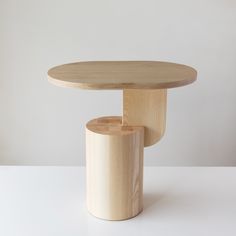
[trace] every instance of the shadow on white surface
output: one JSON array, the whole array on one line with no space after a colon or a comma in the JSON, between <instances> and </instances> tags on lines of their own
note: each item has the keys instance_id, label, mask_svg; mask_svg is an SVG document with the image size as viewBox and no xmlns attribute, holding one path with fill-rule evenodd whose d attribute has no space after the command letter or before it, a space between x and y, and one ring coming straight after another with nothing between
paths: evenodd
<instances>
[{"instance_id":1,"label":"shadow on white surface","mask_svg":"<svg viewBox=\"0 0 236 236\"><path fill-rule=\"evenodd\" d=\"M211 200L207 196L207 198L198 194L184 193L175 193L168 192L164 193L144 193L144 207L143 211L140 215L140 217L144 218L148 217L152 217L153 220L158 219L163 220L166 216L170 220L173 216L173 220L177 219L181 221L181 218L189 220L198 220L205 217L201 214L206 208L205 204Z\"/></svg>"}]
</instances>

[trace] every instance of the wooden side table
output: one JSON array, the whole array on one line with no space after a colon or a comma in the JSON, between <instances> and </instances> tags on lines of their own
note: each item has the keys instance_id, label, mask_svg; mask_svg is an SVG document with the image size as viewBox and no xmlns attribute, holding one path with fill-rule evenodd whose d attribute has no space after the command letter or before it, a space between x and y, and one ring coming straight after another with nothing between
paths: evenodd
<instances>
[{"instance_id":1,"label":"wooden side table","mask_svg":"<svg viewBox=\"0 0 236 236\"><path fill-rule=\"evenodd\" d=\"M195 81L197 76L197 71L188 66L179 64L165 62L151 61L92 61L67 64L54 67L48 71L48 78L50 82L58 86L100 90L109 89L123 89L123 117L102 117L89 121L86 126L86 165L87 187L87 207L89 212L95 216L103 219L112 220L122 220L132 218L141 212L143 208L143 148L157 143L164 134L165 129L167 97L167 89L186 85Z\"/></svg>"}]
</instances>

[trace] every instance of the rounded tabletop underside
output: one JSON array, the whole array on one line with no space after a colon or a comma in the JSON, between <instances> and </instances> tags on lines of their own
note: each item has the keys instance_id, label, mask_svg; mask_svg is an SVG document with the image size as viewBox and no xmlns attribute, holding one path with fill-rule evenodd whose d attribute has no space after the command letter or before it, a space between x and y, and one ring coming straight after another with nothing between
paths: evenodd
<instances>
[{"instance_id":1,"label":"rounded tabletop underside","mask_svg":"<svg viewBox=\"0 0 236 236\"><path fill-rule=\"evenodd\" d=\"M162 89L183 86L191 83L195 81L197 76L196 70L191 67L185 65L167 62L151 61L89 61L87 62L80 62L61 65L51 68L48 72L48 78L50 82L56 85L64 87L70 87L86 89Z\"/></svg>"}]
</instances>

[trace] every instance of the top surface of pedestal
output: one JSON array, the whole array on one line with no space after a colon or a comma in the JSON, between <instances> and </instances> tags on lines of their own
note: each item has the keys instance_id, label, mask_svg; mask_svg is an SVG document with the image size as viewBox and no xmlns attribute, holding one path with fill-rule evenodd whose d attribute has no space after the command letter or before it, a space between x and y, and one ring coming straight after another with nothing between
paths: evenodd
<instances>
[{"instance_id":1,"label":"top surface of pedestal","mask_svg":"<svg viewBox=\"0 0 236 236\"><path fill-rule=\"evenodd\" d=\"M189 84L195 81L197 76L196 70L191 67L185 65L167 62L151 61L90 61L88 62L80 62L61 65L51 68L48 72L48 78L50 82L56 85L64 87L72 87L86 89L160 89L177 87Z\"/></svg>"}]
</instances>

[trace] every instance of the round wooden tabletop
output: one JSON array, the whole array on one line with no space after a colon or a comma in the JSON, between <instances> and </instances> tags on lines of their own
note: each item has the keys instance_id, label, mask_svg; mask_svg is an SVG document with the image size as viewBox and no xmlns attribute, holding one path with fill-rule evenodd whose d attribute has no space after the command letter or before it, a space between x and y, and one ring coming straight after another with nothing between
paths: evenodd
<instances>
[{"instance_id":1,"label":"round wooden tabletop","mask_svg":"<svg viewBox=\"0 0 236 236\"><path fill-rule=\"evenodd\" d=\"M51 68L48 72L48 78L50 82L56 85L66 87L72 87L86 89L157 89L170 88L182 86L189 84L195 81L197 76L197 71L191 67L185 65L167 62L151 61L90 61L86 62L80 62L61 65Z\"/></svg>"}]
</instances>

